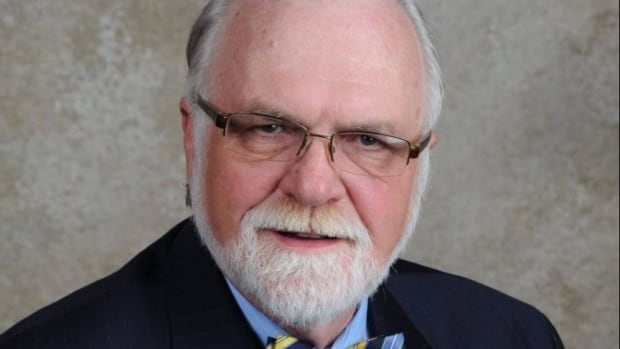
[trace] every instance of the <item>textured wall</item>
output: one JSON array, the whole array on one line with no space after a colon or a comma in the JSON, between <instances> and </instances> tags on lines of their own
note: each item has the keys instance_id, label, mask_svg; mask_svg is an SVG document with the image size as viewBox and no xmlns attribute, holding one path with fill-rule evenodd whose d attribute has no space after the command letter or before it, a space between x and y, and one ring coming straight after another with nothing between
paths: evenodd
<instances>
[{"instance_id":1,"label":"textured wall","mask_svg":"<svg viewBox=\"0 0 620 349\"><path fill-rule=\"evenodd\" d=\"M439 129L441 141L434 151L433 175L419 230L406 254L411 259L471 277L539 306L553 321L570 348L618 348L618 122L618 2L609 0L485 0L437 1L426 0L421 2L435 35L445 73L447 100ZM183 204L184 167L177 101L181 94L185 72L183 50L189 27L203 4L198 0L175 2L132 1L0 0L0 331L36 309L116 269L188 213Z\"/></svg>"}]
</instances>

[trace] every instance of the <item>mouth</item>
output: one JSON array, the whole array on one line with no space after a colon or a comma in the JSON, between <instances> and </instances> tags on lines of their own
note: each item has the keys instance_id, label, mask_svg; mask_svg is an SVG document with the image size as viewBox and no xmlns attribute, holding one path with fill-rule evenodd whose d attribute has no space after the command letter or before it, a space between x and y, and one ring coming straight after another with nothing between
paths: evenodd
<instances>
[{"instance_id":1,"label":"mouth","mask_svg":"<svg viewBox=\"0 0 620 349\"><path fill-rule=\"evenodd\" d=\"M306 232L283 231L274 231L278 234L289 238L292 238L304 240L338 240L338 238L333 236L323 235L311 232L310 233Z\"/></svg>"},{"instance_id":2,"label":"mouth","mask_svg":"<svg viewBox=\"0 0 620 349\"><path fill-rule=\"evenodd\" d=\"M339 245L344 242L344 239L338 237L311 231L309 232L305 232L271 229L262 229L261 231L270 235L281 245L285 248L301 252L305 251L310 252L319 249L332 248Z\"/></svg>"}]
</instances>

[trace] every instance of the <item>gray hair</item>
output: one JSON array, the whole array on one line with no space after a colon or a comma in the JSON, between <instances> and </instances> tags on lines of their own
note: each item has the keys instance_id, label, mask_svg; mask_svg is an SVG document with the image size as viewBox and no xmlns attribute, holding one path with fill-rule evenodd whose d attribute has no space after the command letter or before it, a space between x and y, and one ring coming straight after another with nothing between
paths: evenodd
<instances>
[{"instance_id":1,"label":"gray hair","mask_svg":"<svg viewBox=\"0 0 620 349\"><path fill-rule=\"evenodd\" d=\"M226 10L235 0L211 0L205 7L193 25L186 48L186 54L188 66L188 75L185 89L185 96L191 103L194 112L198 112L194 102L195 94L199 92L205 97L209 97L208 87L204 83L204 79L207 75L212 57L225 26ZM423 51L425 90L425 102L422 129L424 135L435 126L441 110L443 95L443 87L440 68L435 50L423 17L414 0L398 0L413 24ZM198 122L199 130L203 130L205 126Z\"/></svg>"}]
</instances>

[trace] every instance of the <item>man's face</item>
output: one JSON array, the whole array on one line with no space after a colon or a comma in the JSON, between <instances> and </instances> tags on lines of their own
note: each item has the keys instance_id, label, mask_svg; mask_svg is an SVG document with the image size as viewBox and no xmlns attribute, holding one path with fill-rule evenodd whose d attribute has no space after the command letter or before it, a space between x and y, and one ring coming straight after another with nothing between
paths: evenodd
<instances>
[{"instance_id":1,"label":"man's face","mask_svg":"<svg viewBox=\"0 0 620 349\"><path fill-rule=\"evenodd\" d=\"M285 1L268 3L249 1L233 9L224 39L220 42L209 77L209 102L224 112L243 111L283 114L304 125L313 133L328 135L338 131L368 130L392 134L414 142L420 139L423 92L422 60L413 28L405 14L396 2L358 1ZM295 279L295 271L283 270L287 282L311 284L320 279L336 282L343 280L340 288L350 287L351 282L364 282L364 268L377 268L373 282L361 288L367 293L378 284L392 261L391 257L406 230L414 195L418 161L411 161L402 175L394 177L371 177L343 172L333 167L325 142L317 137L301 158L287 162L257 161L229 150L227 139L217 127L209 127L204 148L204 165L193 178L201 181L200 199L208 226L212 247L223 249L218 263L257 264L256 272L290 262L304 277L303 281ZM244 286L248 278L268 278L269 276L245 275L238 265L220 266L241 291L251 298L267 297ZM277 276L272 279L257 281L267 293L276 288ZM340 238L310 239L310 235L335 235ZM317 266L314 274L309 270L326 261L336 266ZM339 232L324 232L333 228Z\"/></svg>"}]
</instances>

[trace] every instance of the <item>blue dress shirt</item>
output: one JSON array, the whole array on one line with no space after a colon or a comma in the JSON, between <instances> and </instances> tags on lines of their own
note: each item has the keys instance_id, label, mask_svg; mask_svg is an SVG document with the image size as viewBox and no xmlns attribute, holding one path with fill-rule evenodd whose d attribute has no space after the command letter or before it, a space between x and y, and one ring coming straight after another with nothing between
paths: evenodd
<instances>
[{"instance_id":1,"label":"blue dress shirt","mask_svg":"<svg viewBox=\"0 0 620 349\"><path fill-rule=\"evenodd\" d=\"M267 342L269 337L275 338L278 334L285 335L290 335L277 324L266 316L245 298L227 278L226 280L228 285L236 301L243 313L246 319L265 347L267 346ZM351 321L338 337L330 348L333 349L346 349L346 347L368 339L367 320L368 300L364 299L359 305Z\"/></svg>"}]
</instances>

